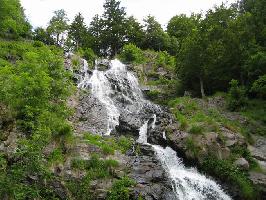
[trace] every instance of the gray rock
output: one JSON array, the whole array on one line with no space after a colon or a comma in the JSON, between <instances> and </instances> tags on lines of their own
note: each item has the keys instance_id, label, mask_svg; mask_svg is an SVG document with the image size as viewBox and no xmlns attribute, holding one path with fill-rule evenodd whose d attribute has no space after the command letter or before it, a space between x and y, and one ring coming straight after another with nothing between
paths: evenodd
<instances>
[{"instance_id":1,"label":"gray rock","mask_svg":"<svg viewBox=\"0 0 266 200\"><path fill-rule=\"evenodd\" d=\"M262 193L261 195L264 196L260 199L265 199L266 195L266 174L255 172L250 172L249 175L250 180L258 187L261 189Z\"/></svg>"},{"instance_id":2,"label":"gray rock","mask_svg":"<svg viewBox=\"0 0 266 200\"><path fill-rule=\"evenodd\" d=\"M248 170L249 169L249 165L248 161L244 158L241 158L237 159L234 163L235 165L245 170Z\"/></svg>"},{"instance_id":3,"label":"gray rock","mask_svg":"<svg viewBox=\"0 0 266 200\"><path fill-rule=\"evenodd\" d=\"M133 190L134 195L134 199L137 199L141 195L143 199L148 200L150 199L155 200L174 200L175 196L172 190L171 184L167 177L167 175L162 166L157 159L151 146L147 145L140 145L140 155L134 156L133 155L131 159L128 164L130 171L129 176L135 180L137 184Z\"/></svg>"}]
</instances>

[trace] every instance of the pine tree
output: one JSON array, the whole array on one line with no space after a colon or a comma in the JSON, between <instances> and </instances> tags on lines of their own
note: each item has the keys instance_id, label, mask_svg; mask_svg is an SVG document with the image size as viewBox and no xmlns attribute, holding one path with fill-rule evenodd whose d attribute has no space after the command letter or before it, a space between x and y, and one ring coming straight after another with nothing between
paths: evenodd
<instances>
[{"instance_id":1,"label":"pine tree","mask_svg":"<svg viewBox=\"0 0 266 200\"><path fill-rule=\"evenodd\" d=\"M86 38L86 34L88 34L88 32L86 24L84 23L84 19L80 12L75 17L69 28L68 34L71 40L73 41L76 48L77 49L82 46L83 46L85 42L84 39Z\"/></svg>"}]
</instances>

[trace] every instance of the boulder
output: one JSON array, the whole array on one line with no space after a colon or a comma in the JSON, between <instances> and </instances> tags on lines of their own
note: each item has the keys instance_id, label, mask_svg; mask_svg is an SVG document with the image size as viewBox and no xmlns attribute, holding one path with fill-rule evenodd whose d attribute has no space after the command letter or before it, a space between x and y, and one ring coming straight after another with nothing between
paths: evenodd
<instances>
[{"instance_id":1,"label":"boulder","mask_svg":"<svg viewBox=\"0 0 266 200\"><path fill-rule=\"evenodd\" d=\"M249 162L244 158L239 158L233 163L240 168L245 169L243 170L248 170L249 168Z\"/></svg>"}]
</instances>

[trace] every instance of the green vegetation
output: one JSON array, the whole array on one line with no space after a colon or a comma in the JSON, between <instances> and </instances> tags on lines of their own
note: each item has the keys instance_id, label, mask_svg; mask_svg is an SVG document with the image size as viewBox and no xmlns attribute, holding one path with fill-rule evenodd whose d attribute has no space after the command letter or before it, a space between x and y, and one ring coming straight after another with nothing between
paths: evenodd
<instances>
[{"instance_id":1,"label":"green vegetation","mask_svg":"<svg viewBox=\"0 0 266 200\"><path fill-rule=\"evenodd\" d=\"M1 0L0 3L0 37L4 37L12 39L17 39L20 37L28 37L30 34L31 25L28 23L25 17L23 9L20 4L20 0Z\"/></svg>"},{"instance_id":2,"label":"green vegetation","mask_svg":"<svg viewBox=\"0 0 266 200\"><path fill-rule=\"evenodd\" d=\"M222 124L224 126L229 124L231 120L228 120L219 113L219 111L213 108L209 109L205 109L199 105L196 99L193 99L189 97L180 97L180 98L173 100L169 102L169 106L173 108L173 112L180 123L180 129L185 130L193 134L206 134L210 132L219 132L219 128ZM234 127L236 126L231 125Z\"/></svg>"},{"instance_id":3,"label":"green vegetation","mask_svg":"<svg viewBox=\"0 0 266 200\"><path fill-rule=\"evenodd\" d=\"M251 90L252 92L256 93L257 96L261 98L264 98L265 100L266 96L266 75L262 75L264 76L260 76L259 79L256 80L253 84Z\"/></svg>"},{"instance_id":4,"label":"green vegetation","mask_svg":"<svg viewBox=\"0 0 266 200\"><path fill-rule=\"evenodd\" d=\"M120 138L104 137L99 135L95 135L87 133L84 137L87 143L95 145L99 147L100 147L104 154L108 155L110 154L114 154L115 150L119 150L120 151L124 154L131 148L133 144L131 139L124 136L118 137Z\"/></svg>"},{"instance_id":5,"label":"green vegetation","mask_svg":"<svg viewBox=\"0 0 266 200\"><path fill-rule=\"evenodd\" d=\"M72 111L66 106L66 99L74 92L74 88L71 78L71 74L65 71L63 61L63 52L59 49L53 46L49 47L39 43L11 41L6 41L0 40L0 47L1 51L0 56L1 61L0 72L0 102L2 108L4 108L1 118L5 116L9 116L0 127L4 140L6 134L8 136L10 130L16 130L22 134L22 137L17 140L17 150L9 155L1 155L2 168L0 172L0 185L6 185L0 189L0 196L13 199L38 198L56 198L54 191L48 187L44 188L42 180L49 182L56 179L49 170L42 153L45 147L53 140L60 140L63 147L72 133L72 127L67 120ZM61 156L65 153L58 149L53 152L47 159L51 162L62 162ZM31 182L27 181L30 177L36 177ZM13 158L11 162L10 157Z\"/></svg>"},{"instance_id":6,"label":"green vegetation","mask_svg":"<svg viewBox=\"0 0 266 200\"><path fill-rule=\"evenodd\" d=\"M86 174L81 179L68 181L67 186L70 191L75 198L80 199L93 199L93 191L90 186L91 181L101 179L112 178L114 174L114 169L118 167L118 162L114 160L109 159L105 160L100 159L98 154L93 154L89 160L80 160L78 159L72 160L72 167L77 170L85 171Z\"/></svg>"},{"instance_id":7,"label":"green vegetation","mask_svg":"<svg viewBox=\"0 0 266 200\"><path fill-rule=\"evenodd\" d=\"M230 162L226 160L220 160L215 157L211 156L204 160L203 165L202 167L203 171L207 172L213 175L214 176L218 177L222 180L230 182L236 184L241 191L241 195L246 199L254 199L256 198L255 194L256 196L255 188L253 188L252 184L248 179L246 174L240 170Z\"/></svg>"},{"instance_id":8,"label":"green vegetation","mask_svg":"<svg viewBox=\"0 0 266 200\"><path fill-rule=\"evenodd\" d=\"M123 62L129 62L135 64L141 64L145 62L144 54L142 50L135 45L133 44L129 44L124 46L119 57Z\"/></svg>"},{"instance_id":9,"label":"green vegetation","mask_svg":"<svg viewBox=\"0 0 266 200\"><path fill-rule=\"evenodd\" d=\"M118 0L105 0L103 14L95 16L89 26L85 24L83 17L79 12L70 24L65 10L55 11L46 28L37 28L32 32L19 0L0 0L0 143L12 139L11 150L0 152L0 186L0 199L60 199L55 183L62 184L73 199L94 199L90 184L96 180L109 179L114 182L108 193L108 199L130 199L130 189L135 184L128 176L116 181L114 170L120 166L117 161L106 158L118 151L124 154L132 147L132 139L125 137L114 138L87 134L83 138L88 144L96 146L102 151L97 155L90 155L88 160L74 159L70 166L75 170L78 179L66 179L57 175L57 170L70 156L70 148L74 140L72 123L69 122L74 111L67 107L67 101L75 91L72 74L64 68L64 51L74 51L78 56L73 56L71 61L75 72L80 66L80 57L85 58L91 66L96 58L106 56L119 58L124 62L134 64L133 69L139 77L141 84L151 87L146 95L157 103L169 105L180 125L180 129L190 134L185 143L186 148L195 158L199 157L202 149L196 142L198 138L207 136L212 132L218 133L221 146L224 141L223 131L226 129L236 133L241 133L249 144L253 142L251 136L255 134L265 136L266 128L265 79L266 81L265 4L264 0L242 0L230 6L223 5L214 7L204 14L182 15L175 16L169 21L166 32L155 18L149 15L145 18L143 25L132 16L128 17L125 9ZM259 170L258 165L245 146L230 147L231 155L222 161L213 156L206 156L202 166L203 170L223 180L237 185L246 199L256 199L256 192L247 177L247 172L236 167L233 162L241 156L250 163L250 170ZM240 118L245 117L243 121L226 115L231 114L222 106L208 106L208 100L215 97L205 97L221 91L228 93L222 95L227 101L227 109L236 112ZM184 94L190 94L186 97L176 98ZM136 151L138 155L141 147L137 146ZM203 99L192 98L188 96L197 97L201 96Z\"/></svg>"},{"instance_id":10,"label":"green vegetation","mask_svg":"<svg viewBox=\"0 0 266 200\"><path fill-rule=\"evenodd\" d=\"M110 190L108 195L107 200L130 200L130 187L134 186L135 184L135 182L131 179L127 177L123 177L122 179L115 181L113 185L112 186L111 190Z\"/></svg>"},{"instance_id":11,"label":"green vegetation","mask_svg":"<svg viewBox=\"0 0 266 200\"><path fill-rule=\"evenodd\" d=\"M245 93L246 93L245 88L237 86L239 84L237 80L231 80L230 85L230 87L228 95L228 107L231 111L235 111L245 106L247 99Z\"/></svg>"}]
</instances>

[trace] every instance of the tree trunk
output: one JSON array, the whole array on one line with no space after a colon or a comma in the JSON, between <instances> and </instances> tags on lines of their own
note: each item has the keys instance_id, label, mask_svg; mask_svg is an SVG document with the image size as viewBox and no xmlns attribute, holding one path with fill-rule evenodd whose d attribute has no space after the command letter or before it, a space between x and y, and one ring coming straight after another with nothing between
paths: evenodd
<instances>
[{"instance_id":1,"label":"tree trunk","mask_svg":"<svg viewBox=\"0 0 266 200\"><path fill-rule=\"evenodd\" d=\"M59 36L61 35L57 34L56 40L58 40L56 42L59 47Z\"/></svg>"},{"instance_id":2,"label":"tree trunk","mask_svg":"<svg viewBox=\"0 0 266 200\"><path fill-rule=\"evenodd\" d=\"M203 81L201 76L200 79L200 85L201 95L203 99L205 96L204 86Z\"/></svg>"}]
</instances>

